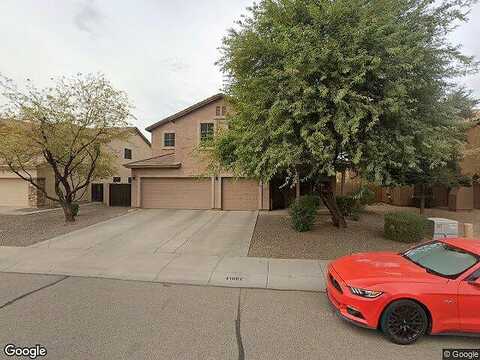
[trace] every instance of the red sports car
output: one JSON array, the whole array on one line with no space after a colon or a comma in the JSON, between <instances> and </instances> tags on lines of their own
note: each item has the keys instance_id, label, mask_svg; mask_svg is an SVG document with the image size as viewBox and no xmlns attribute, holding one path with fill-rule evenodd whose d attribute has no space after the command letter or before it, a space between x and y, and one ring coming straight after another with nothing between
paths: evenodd
<instances>
[{"instance_id":1,"label":"red sports car","mask_svg":"<svg viewBox=\"0 0 480 360\"><path fill-rule=\"evenodd\" d=\"M330 301L342 317L358 325L374 329L381 329L391 341L400 344L411 344L424 334L455 333L480 333L480 240L458 239L442 239L421 244L400 254L387 252L357 254L340 258L328 265L328 276L327 294Z\"/></svg>"}]
</instances>

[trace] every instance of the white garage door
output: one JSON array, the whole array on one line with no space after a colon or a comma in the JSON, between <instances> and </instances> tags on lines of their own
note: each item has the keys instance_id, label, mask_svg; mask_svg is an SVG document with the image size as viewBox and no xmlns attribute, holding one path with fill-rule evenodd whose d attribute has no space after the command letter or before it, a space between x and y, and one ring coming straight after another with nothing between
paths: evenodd
<instances>
[{"instance_id":1,"label":"white garage door","mask_svg":"<svg viewBox=\"0 0 480 360\"><path fill-rule=\"evenodd\" d=\"M141 183L141 206L144 208L162 208L185 209L211 209L211 179L183 178L142 178Z\"/></svg>"},{"instance_id":2,"label":"white garage door","mask_svg":"<svg viewBox=\"0 0 480 360\"><path fill-rule=\"evenodd\" d=\"M28 207L28 183L25 181L20 179L0 178L0 206Z\"/></svg>"}]
</instances>

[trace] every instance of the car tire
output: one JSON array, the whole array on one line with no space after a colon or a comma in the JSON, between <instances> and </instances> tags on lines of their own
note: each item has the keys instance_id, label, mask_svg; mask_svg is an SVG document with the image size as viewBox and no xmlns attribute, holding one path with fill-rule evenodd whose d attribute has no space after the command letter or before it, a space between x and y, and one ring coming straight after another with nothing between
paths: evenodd
<instances>
[{"instance_id":1,"label":"car tire","mask_svg":"<svg viewBox=\"0 0 480 360\"><path fill-rule=\"evenodd\" d=\"M383 313L381 319L381 329L388 339L394 343L402 345L407 345L415 342L427 332L429 325L429 319L425 310L419 303L411 300L399 300L390 304Z\"/></svg>"}]
</instances>

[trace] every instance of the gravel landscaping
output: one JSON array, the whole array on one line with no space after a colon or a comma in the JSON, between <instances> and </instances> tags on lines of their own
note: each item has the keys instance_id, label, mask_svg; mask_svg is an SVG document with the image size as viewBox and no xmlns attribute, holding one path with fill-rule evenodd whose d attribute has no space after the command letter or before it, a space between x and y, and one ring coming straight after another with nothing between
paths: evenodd
<instances>
[{"instance_id":1,"label":"gravel landscaping","mask_svg":"<svg viewBox=\"0 0 480 360\"><path fill-rule=\"evenodd\" d=\"M45 240L74 231L87 226L127 213L128 208L114 207L109 207L94 204L94 205L82 206L74 224L65 224L62 210L58 210L28 215L0 215L0 246L18 246L22 247L31 245L41 241Z\"/></svg>"},{"instance_id":2,"label":"gravel landscaping","mask_svg":"<svg viewBox=\"0 0 480 360\"><path fill-rule=\"evenodd\" d=\"M376 205L368 208L367 212L361 215L360 222L348 221L348 229L338 229L331 224L330 216L323 211L320 215L312 231L301 233L295 232L291 227L289 217L283 213L276 216L275 212L265 213L260 213L257 222L248 255L254 257L318 259L332 259L358 252L379 251L401 251L413 245L388 240L383 237L383 215L390 211L403 211L407 210L419 213L417 208L395 207L388 205ZM474 231L477 236L480 232L480 209L469 212L452 212L441 209L426 209L425 215L429 217L443 217L457 220L461 222L469 222L474 224ZM459 231L463 231L461 224Z\"/></svg>"}]
</instances>

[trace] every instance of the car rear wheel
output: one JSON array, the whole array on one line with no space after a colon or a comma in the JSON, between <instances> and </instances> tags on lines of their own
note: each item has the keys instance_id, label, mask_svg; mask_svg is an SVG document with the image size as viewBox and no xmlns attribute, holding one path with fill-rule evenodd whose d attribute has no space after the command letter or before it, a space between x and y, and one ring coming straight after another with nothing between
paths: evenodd
<instances>
[{"instance_id":1,"label":"car rear wheel","mask_svg":"<svg viewBox=\"0 0 480 360\"><path fill-rule=\"evenodd\" d=\"M385 335L394 343L404 345L411 344L417 340L427 332L429 321L426 312L421 305L414 301L408 300L399 300L389 305L384 312L381 319L381 328Z\"/></svg>"}]
</instances>

